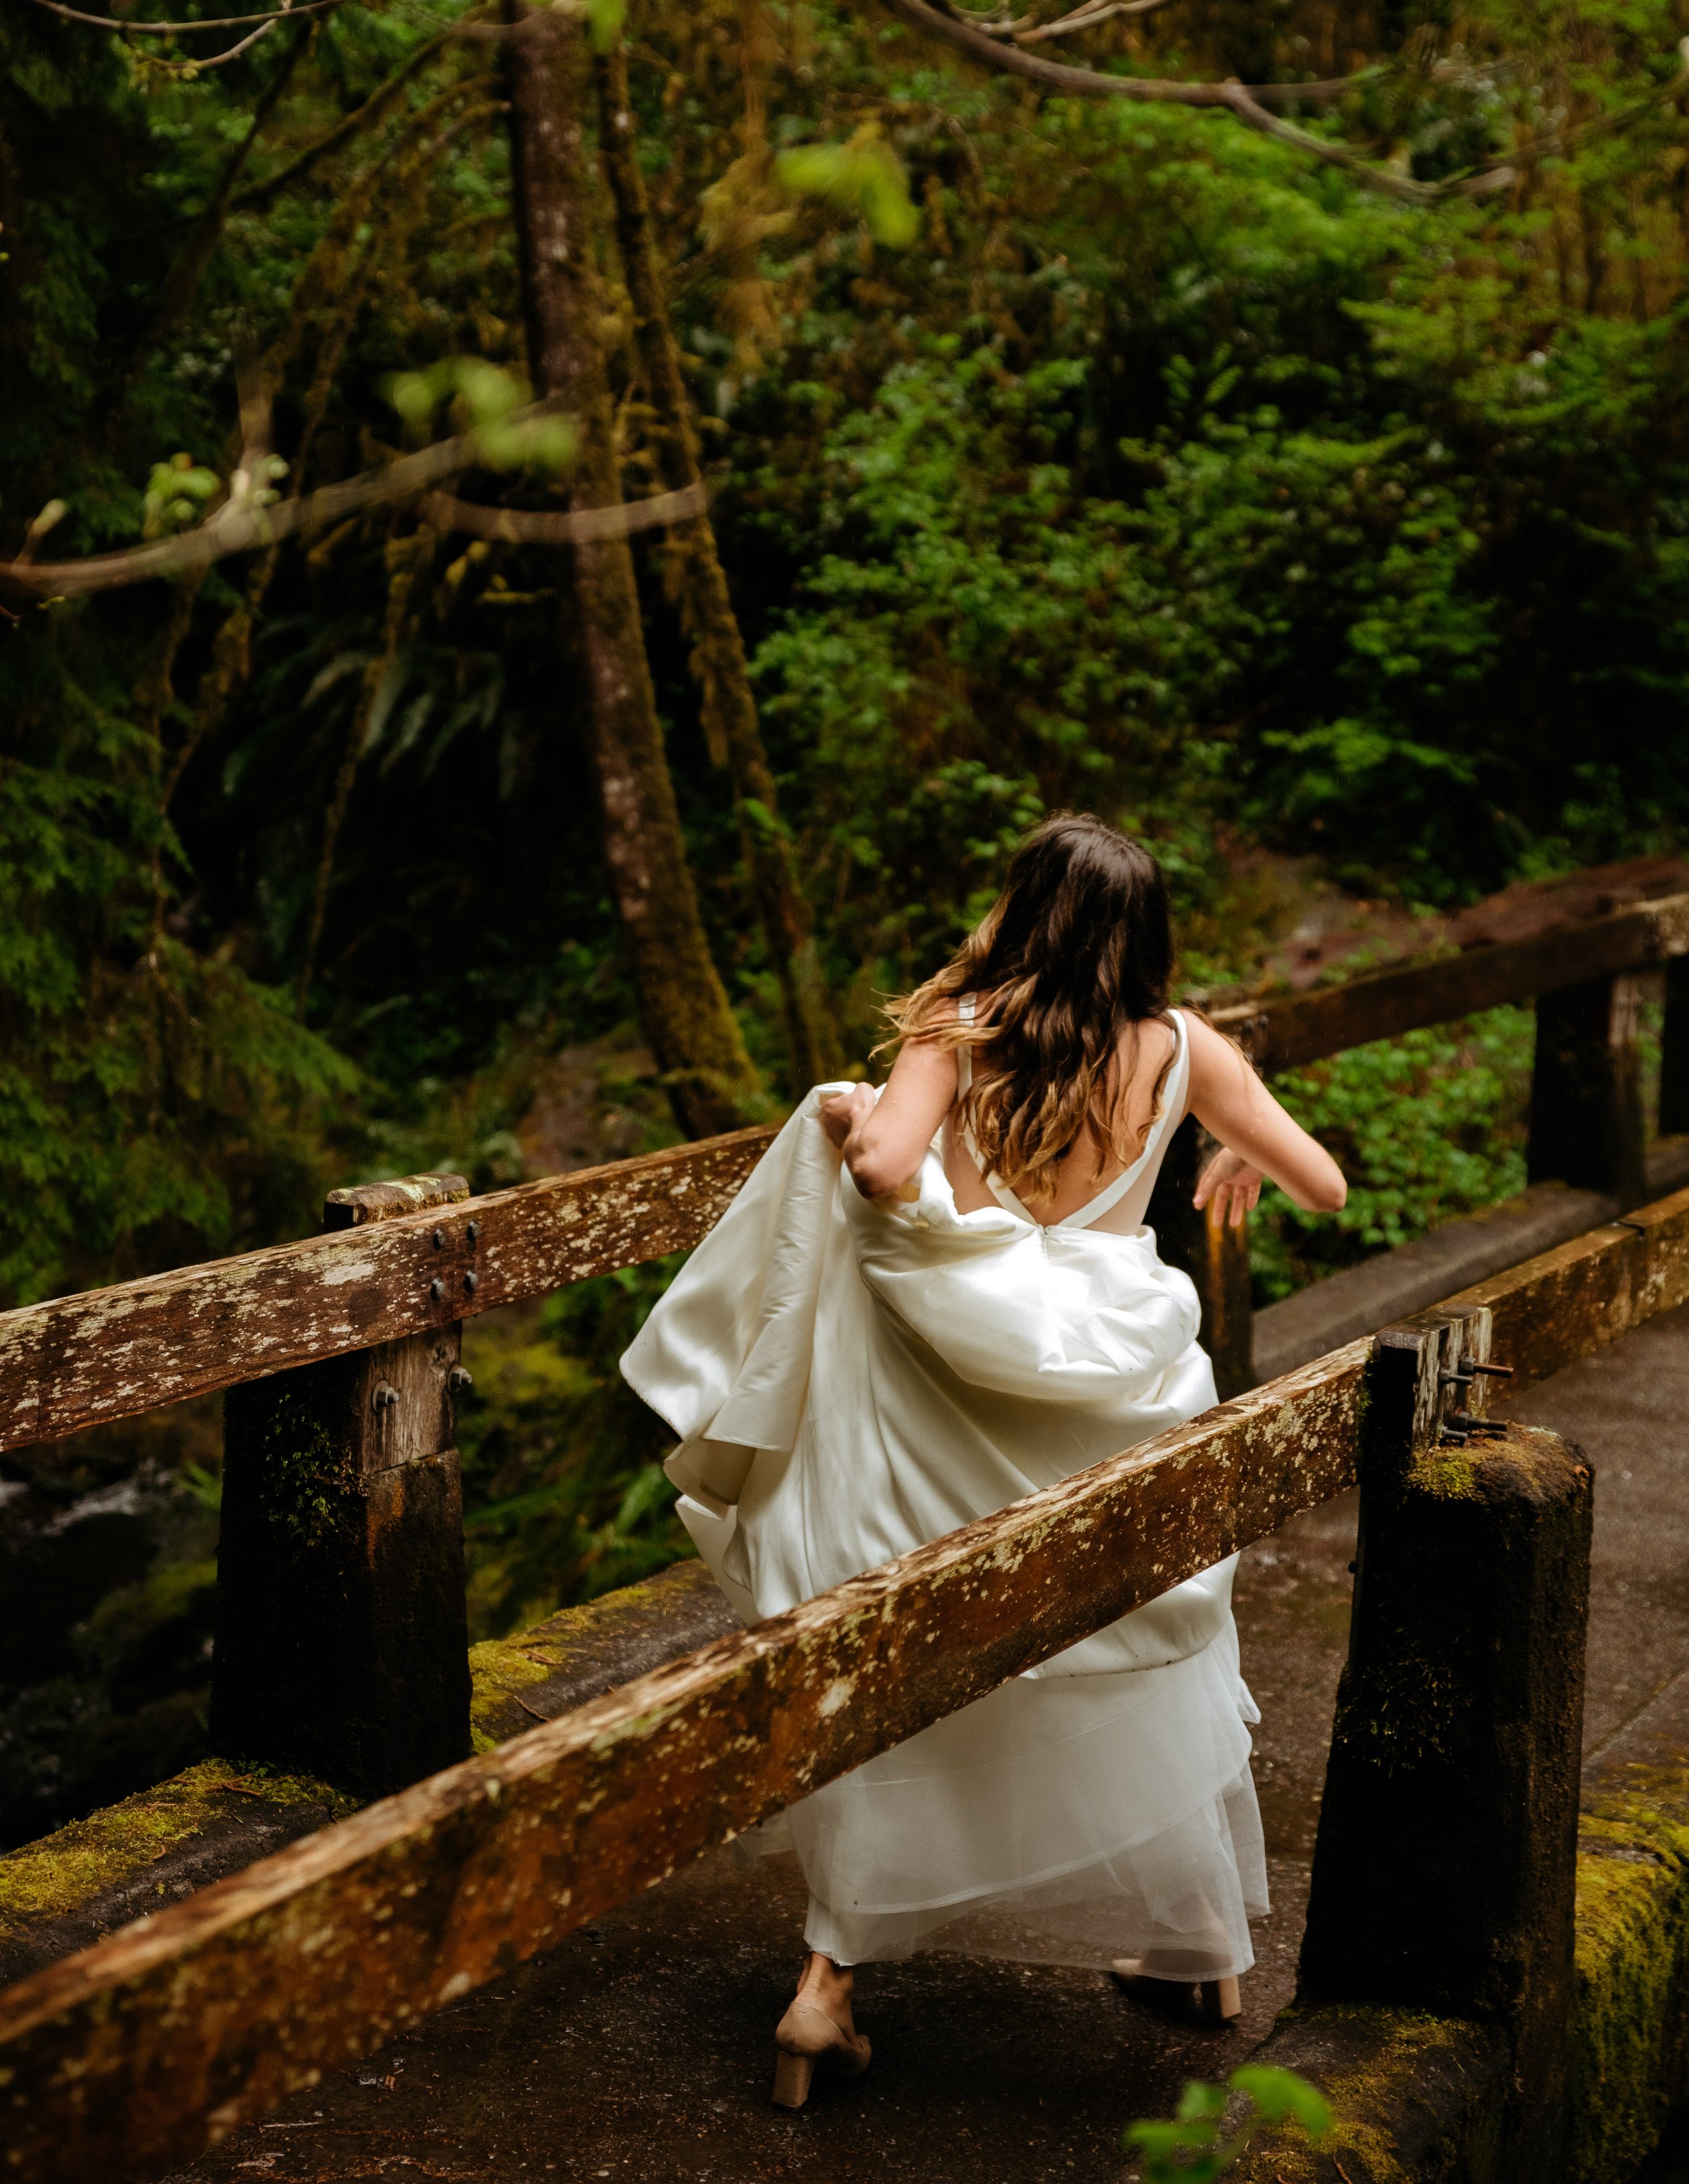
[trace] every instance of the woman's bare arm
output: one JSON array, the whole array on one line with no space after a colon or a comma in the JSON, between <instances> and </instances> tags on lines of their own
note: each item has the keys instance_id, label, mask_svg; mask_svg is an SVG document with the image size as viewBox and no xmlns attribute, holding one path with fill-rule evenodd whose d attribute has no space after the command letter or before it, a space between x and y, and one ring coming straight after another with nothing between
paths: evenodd
<instances>
[{"instance_id":1,"label":"woman's bare arm","mask_svg":"<svg viewBox=\"0 0 1689 2184\"><path fill-rule=\"evenodd\" d=\"M1194 1198L1199 1208L1214 1201L1214 1218L1239 1223L1258 1196L1262 1177L1269 1178L1305 1211L1336 1212L1346 1202L1346 1184L1334 1159L1280 1106L1236 1047L1200 1020L1186 1017L1190 1044L1190 1109L1225 1149L1206 1169Z\"/></svg>"},{"instance_id":2,"label":"woman's bare arm","mask_svg":"<svg viewBox=\"0 0 1689 2184\"><path fill-rule=\"evenodd\" d=\"M916 1175L933 1138L956 1098L958 1079L956 1054L929 1039L911 1039L900 1050L878 1101L866 1084L823 1103L819 1115L831 1140L840 1148L858 1190L871 1200L894 1195Z\"/></svg>"}]
</instances>

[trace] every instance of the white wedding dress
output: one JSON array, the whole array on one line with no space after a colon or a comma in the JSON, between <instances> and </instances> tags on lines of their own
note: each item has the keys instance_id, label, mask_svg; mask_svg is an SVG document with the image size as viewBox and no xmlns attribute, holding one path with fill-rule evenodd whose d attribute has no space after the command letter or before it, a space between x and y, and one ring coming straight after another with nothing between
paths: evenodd
<instances>
[{"instance_id":1,"label":"white wedding dress","mask_svg":"<svg viewBox=\"0 0 1689 2184\"><path fill-rule=\"evenodd\" d=\"M993 1207L962 1213L945 1169L945 1124L905 1204L872 1203L859 1194L817 1119L830 1085L811 1093L666 1293L622 1362L626 1379L682 1438L667 1466L699 1550L748 1621L773 1614L1190 1418L1216 1401L1192 1283L1161 1262L1143 1217L1165 1147L1187 1106L1189 1037L1177 1016L1178 1049L1144 1152L1131 1169L1066 1220L1041 1226L995 1177ZM1246 1724L1258 1719L1240 1676L1230 1599L1234 1557L809 1796L785 1816L811 1893L805 1941L843 1964L900 1957L918 1945L1093 1965L1135 1955L1149 1972L1194 1982L1241 1974L1253 1961L1247 1921L1267 1910L1264 1861Z\"/></svg>"}]
</instances>

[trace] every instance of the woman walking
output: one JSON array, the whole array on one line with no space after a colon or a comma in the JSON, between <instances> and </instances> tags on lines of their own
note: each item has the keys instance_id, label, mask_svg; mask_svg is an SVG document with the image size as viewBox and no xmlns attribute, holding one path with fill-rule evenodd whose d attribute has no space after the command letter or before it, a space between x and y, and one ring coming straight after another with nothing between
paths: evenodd
<instances>
[{"instance_id":1,"label":"woman walking","mask_svg":"<svg viewBox=\"0 0 1689 2184\"><path fill-rule=\"evenodd\" d=\"M682 1435L668 1468L700 1550L747 1620L769 1616L1194 1417L1216 1401L1192 1284L1160 1262L1144 1216L1170 1135L1191 1112L1221 1144L1196 1194L1211 1219L1241 1221L1268 1176L1305 1208L1341 1207L1346 1185L1331 1158L1283 1112L1232 1045L1168 999L1174 957L1165 883L1149 853L1094 817L1065 815L1045 822L1015 855L1002 897L948 966L891 1009L897 1056L884 1088L822 1086L808 1096L623 1358L628 1381ZM1149 2000L1191 2001L1219 2022L1238 2013L1238 1979L1253 1963L1247 1921L1268 1908L1247 1724L1258 1718L1240 1678L1230 1601L1233 1557L810 1796L789 1814L810 1894L806 1969L777 2034L776 2101L800 2106L817 2066L861 2070L870 2050L852 2021L850 1966L906 1955L961 1916L992 1908L1049 1938L1108 1947L1118 1974Z\"/></svg>"}]
</instances>

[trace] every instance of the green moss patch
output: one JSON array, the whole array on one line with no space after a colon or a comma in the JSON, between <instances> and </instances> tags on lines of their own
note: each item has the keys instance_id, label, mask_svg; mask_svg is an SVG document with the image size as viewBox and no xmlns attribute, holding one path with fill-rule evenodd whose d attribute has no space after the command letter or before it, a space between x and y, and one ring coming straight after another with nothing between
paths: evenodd
<instances>
[{"instance_id":1,"label":"green moss patch","mask_svg":"<svg viewBox=\"0 0 1689 2184\"><path fill-rule=\"evenodd\" d=\"M1689 2093L1689 1766L1626 1769L1625 1780L1601 1791L1580 1819L1576 1915L1576 1994L1571 2085L1568 2184L1627 2174L1656 2144L1669 2111Z\"/></svg>"},{"instance_id":2,"label":"green moss patch","mask_svg":"<svg viewBox=\"0 0 1689 2184\"><path fill-rule=\"evenodd\" d=\"M1474 2124L1485 2105L1483 2089L1494 2069L1480 2029L1464 2021L1364 2004L1324 2004L1283 2013L1269 2040L1251 2060L1292 2068L1318 2082L1334 2110L1333 2129L1314 2148L1298 2126L1270 2134L1241 2159L1234 2173L1239 2184L1324 2184L1342 2176L1352 2184L1401 2184L1425 2173L1422 2161L1403 2158L1404 2137L1421 2137L1428 2115L1438 2118L1440 2131L1475 2141ZM1474 2144L1471 2173L1481 2173L1482 2148Z\"/></svg>"},{"instance_id":3,"label":"green moss patch","mask_svg":"<svg viewBox=\"0 0 1689 2184\"><path fill-rule=\"evenodd\" d=\"M522 1633L475 1645L469 1652L472 1685L471 1720L475 1750L484 1752L556 1710L543 1714L522 1708L519 1694L527 1688L555 1677L597 1691L640 1671L639 1645L655 1634L671 1634L675 1653L715 1635L710 1629L686 1636L687 1618L701 1596L719 1602L713 1579L701 1563L693 1559L672 1565L650 1578L618 1589L586 1604L561 1610Z\"/></svg>"},{"instance_id":4,"label":"green moss patch","mask_svg":"<svg viewBox=\"0 0 1689 2184\"><path fill-rule=\"evenodd\" d=\"M492 1750L503 1739L488 1724L504 1714L506 1706L522 1689L551 1677L558 1664L543 1645L537 1642L537 1632L516 1637L484 1641L470 1648L469 1660L471 1679L471 1718L473 1749L477 1755Z\"/></svg>"},{"instance_id":5,"label":"green moss patch","mask_svg":"<svg viewBox=\"0 0 1689 2184\"><path fill-rule=\"evenodd\" d=\"M188 1843L215 1819L225 1819L249 1800L281 1807L321 1802L337 1819L356 1809L356 1802L314 1780L237 1766L211 1758L166 1781L0 1857L0 1936L20 1933L36 1923L75 1912L180 1846Z\"/></svg>"}]
</instances>

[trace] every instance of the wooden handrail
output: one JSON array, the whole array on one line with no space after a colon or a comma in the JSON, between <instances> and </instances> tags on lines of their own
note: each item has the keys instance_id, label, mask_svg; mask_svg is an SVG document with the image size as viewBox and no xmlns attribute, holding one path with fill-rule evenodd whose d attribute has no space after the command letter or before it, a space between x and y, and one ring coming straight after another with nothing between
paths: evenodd
<instances>
[{"instance_id":1,"label":"wooden handrail","mask_svg":"<svg viewBox=\"0 0 1689 2184\"><path fill-rule=\"evenodd\" d=\"M695 1244L718 1217L772 1138L772 1130L755 1129L514 1188L443 1207L0 1313L0 1451L62 1435L320 1359L446 1326L473 1314ZM1339 986L1216 1011L1215 1022L1240 1038L1261 1067L1275 1071L1509 1000L1689 954L1689 894L1679 894L1530 937L1363 977Z\"/></svg>"},{"instance_id":2,"label":"wooden handrail","mask_svg":"<svg viewBox=\"0 0 1689 2184\"><path fill-rule=\"evenodd\" d=\"M1419 963L1384 969L1307 993L1216 1010L1212 1020L1245 1045L1258 1067L1268 1074L1329 1057L1348 1049L1605 976L1648 967L1689 953L1689 893L1619 909L1600 917Z\"/></svg>"},{"instance_id":3,"label":"wooden handrail","mask_svg":"<svg viewBox=\"0 0 1689 2184\"><path fill-rule=\"evenodd\" d=\"M231 1258L194 1266L0 1314L0 1450L50 1439L315 1361L448 1326L466 1317L694 1245L717 1219L774 1134L765 1128L750 1130Z\"/></svg>"},{"instance_id":4,"label":"wooden handrail","mask_svg":"<svg viewBox=\"0 0 1689 2184\"><path fill-rule=\"evenodd\" d=\"M783 1805L892 1746L1348 1485L1355 1475L1368 1343L1361 1342L745 1632L736 1635L363 1813L0 1995L0 2140L13 2172L42 2184L160 2174L240 2121L471 1989ZM1535 1379L1689 1297L1689 1190L1450 1301L1465 1317L1490 1312L1494 1352Z\"/></svg>"}]
</instances>

